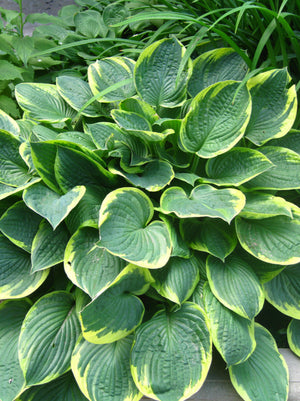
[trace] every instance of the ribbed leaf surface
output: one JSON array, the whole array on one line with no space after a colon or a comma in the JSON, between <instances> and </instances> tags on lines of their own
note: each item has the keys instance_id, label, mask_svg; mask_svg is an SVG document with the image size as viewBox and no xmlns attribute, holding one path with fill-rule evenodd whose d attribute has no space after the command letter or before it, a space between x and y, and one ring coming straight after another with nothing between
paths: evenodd
<instances>
[{"instance_id":1,"label":"ribbed leaf surface","mask_svg":"<svg viewBox=\"0 0 300 401\"><path fill-rule=\"evenodd\" d=\"M292 319L292 320L289 325L287 331L287 338L290 349L299 357L300 357L300 320Z\"/></svg>"}]
</instances>

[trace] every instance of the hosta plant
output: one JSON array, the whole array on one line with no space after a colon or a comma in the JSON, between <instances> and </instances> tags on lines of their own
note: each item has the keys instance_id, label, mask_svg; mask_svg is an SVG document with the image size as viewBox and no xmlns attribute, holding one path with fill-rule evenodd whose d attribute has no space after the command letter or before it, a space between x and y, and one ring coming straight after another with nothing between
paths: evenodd
<instances>
[{"instance_id":1,"label":"hosta plant","mask_svg":"<svg viewBox=\"0 0 300 401\"><path fill-rule=\"evenodd\" d=\"M0 298L0 368L1 382L0 397L2 401L75 400L138 401L143 395L162 401L186 400L201 388L211 365L213 344L227 364L233 386L245 401L286 401L288 392L288 370L270 332L255 321L266 300L291 319L287 334L291 349L300 356L299 330L300 312L300 210L298 206L300 183L300 132L292 128L297 109L296 92L286 69L269 70L248 79L246 66L242 58L229 48L210 49L191 62L179 40L173 38L156 41L141 53L137 61L121 56L104 58L89 65L87 81L72 76L60 76L55 84L23 83L17 85L15 95L24 115L17 122L1 111L0 162Z\"/></svg>"}]
</instances>

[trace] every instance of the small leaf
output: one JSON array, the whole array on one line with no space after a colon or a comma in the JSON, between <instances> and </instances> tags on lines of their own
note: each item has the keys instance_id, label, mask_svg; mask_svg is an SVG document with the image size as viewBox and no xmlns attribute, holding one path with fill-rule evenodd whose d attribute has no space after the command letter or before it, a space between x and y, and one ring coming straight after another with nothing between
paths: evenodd
<instances>
[{"instance_id":1,"label":"small leaf","mask_svg":"<svg viewBox=\"0 0 300 401\"><path fill-rule=\"evenodd\" d=\"M164 223L160 221L153 221L149 224L152 218L154 212L152 203L148 197L143 192L136 188L120 188L108 194L101 205L99 222L100 232L100 245L104 247L111 253L139 266L150 268L158 268L164 266L167 262L171 253L171 244L168 230Z\"/></svg>"},{"instance_id":2,"label":"small leaf","mask_svg":"<svg viewBox=\"0 0 300 401\"><path fill-rule=\"evenodd\" d=\"M15 400L17 396L25 388L25 383L22 371L19 363L18 354L18 341L22 323L25 316L30 307L31 303L28 299L25 298L21 300L5 301L0 304L0 374L1 378L0 397L2 401L11 401Z\"/></svg>"},{"instance_id":3,"label":"small leaf","mask_svg":"<svg viewBox=\"0 0 300 401\"><path fill-rule=\"evenodd\" d=\"M219 186L238 186L269 169L273 167L273 165L265 155L253 149L236 147L223 154L208 160L206 166L206 172L209 178L201 178L202 182L212 183Z\"/></svg>"},{"instance_id":4,"label":"small leaf","mask_svg":"<svg viewBox=\"0 0 300 401\"><path fill-rule=\"evenodd\" d=\"M32 307L26 316L22 326L19 343L19 356L20 364L24 374L27 386L46 383L55 379L67 371L70 367L71 355L80 332L80 326L76 315L74 299L72 295L64 291L57 291L45 295L38 300Z\"/></svg>"},{"instance_id":5,"label":"small leaf","mask_svg":"<svg viewBox=\"0 0 300 401\"><path fill-rule=\"evenodd\" d=\"M288 368L283 358L278 351L275 341L269 332L262 326L255 324L255 331L256 348L250 357L243 363L229 367L229 372L231 381L235 389L242 398L246 401L255 401L278 400L287 401L288 395Z\"/></svg>"},{"instance_id":6,"label":"small leaf","mask_svg":"<svg viewBox=\"0 0 300 401\"><path fill-rule=\"evenodd\" d=\"M192 63L190 59L182 72L178 75L181 63L185 50L181 43L174 38L170 39L163 39L154 43L146 48L139 57L134 70L134 78L137 91L142 100L148 103L152 106L174 107L182 104L186 96L186 85L191 73Z\"/></svg>"},{"instance_id":7,"label":"small leaf","mask_svg":"<svg viewBox=\"0 0 300 401\"><path fill-rule=\"evenodd\" d=\"M76 27L76 31L80 33L89 38L95 38L99 36L105 37L107 30L103 26L103 21L101 15L98 11L94 10L87 10L76 13L74 16L74 22Z\"/></svg>"},{"instance_id":8,"label":"small leaf","mask_svg":"<svg viewBox=\"0 0 300 401\"><path fill-rule=\"evenodd\" d=\"M177 304L181 304L189 298L192 294L200 278L198 260L193 256L189 259L185 259L177 257L172 257L166 265L160 269L152 270L151 274L155 281L152 285L159 294Z\"/></svg>"},{"instance_id":9,"label":"small leaf","mask_svg":"<svg viewBox=\"0 0 300 401\"><path fill-rule=\"evenodd\" d=\"M119 82L127 80L133 77L133 71L135 62L127 57L114 57L104 58L95 62L88 67L88 79L90 87L94 95L96 96L111 86ZM133 96L135 93L135 88L133 82L132 83L128 83L121 87L103 96L97 100L101 102L115 102Z\"/></svg>"},{"instance_id":10,"label":"small leaf","mask_svg":"<svg viewBox=\"0 0 300 401\"><path fill-rule=\"evenodd\" d=\"M87 293L91 298L95 298L100 293L109 287L124 267L126 263L121 259L111 254L104 249L96 246L96 243L99 239L99 234L97 229L89 227L82 227L72 236L65 250L65 260L64 265L66 274L73 283Z\"/></svg>"},{"instance_id":11,"label":"small leaf","mask_svg":"<svg viewBox=\"0 0 300 401\"><path fill-rule=\"evenodd\" d=\"M130 353L133 339L131 335L127 337L109 344L93 344L86 341L81 337L74 350L71 363L73 373L80 388L83 393L89 400L94 401L102 400L111 401L119 401L123 400L130 401L137 401L143 396L137 389L131 376L130 369Z\"/></svg>"},{"instance_id":12,"label":"small leaf","mask_svg":"<svg viewBox=\"0 0 300 401\"><path fill-rule=\"evenodd\" d=\"M1 74L1 80L7 80L12 81L16 79L23 80L22 75L22 73L26 71L25 70L12 63L7 60L0 60L0 69L2 73Z\"/></svg>"},{"instance_id":13,"label":"small leaf","mask_svg":"<svg viewBox=\"0 0 300 401\"><path fill-rule=\"evenodd\" d=\"M242 57L231 48L220 48L208 51L202 54L193 61L193 72L188 84L188 90L191 96L194 97L202 90L215 83L218 82L230 80L241 81L246 75L248 68Z\"/></svg>"},{"instance_id":14,"label":"small leaf","mask_svg":"<svg viewBox=\"0 0 300 401\"><path fill-rule=\"evenodd\" d=\"M33 240L31 253L32 271L33 272L46 269L59 263L63 262L65 249L69 238L69 233L65 226L66 225L61 225L54 230L49 223L43 220L40 225L38 230Z\"/></svg>"},{"instance_id":15,"label":"small leaf","mask_svg":"<svg viewBox=\"0 0 300 401\"><path fill-rule=\"evenodd\" d=\"M300 262L300 212L293 210L293 219L286 216L278 216L261 219L245 219L241 217L237 217L235 221L237 235L240 243L245 250L257 258L268 263L273 263L281 265L290 265Z\"/></svg>"},{"instance_id":16,"label":"small leaf","mask_svg":"<svg viewBox=\"0 0 300 401\"><path fill-rule=\"evenodd\" d=\"M16 86L16 97L20 107L34 120L50 123L59 123L71 119L75 116L75 112L69 107L59 95L56 85L40 83L21 83Z\"/></svg>"},{"instance_id":17,"label":"small leaf","mask_svg":"<svg viewBox=\"0 0 300 401\"><path fill-rule=\"evenodd\" d=\"M212 85L202 91L194 98L184 119L181 126L180 136L180 140L183 147L188 152L195 153L200 157L207 158L211 158L226 152L230 149L241 139L245 132L250 117L251 109L251 99L250 94L244 85L238 92L239 83L234 81L227 81L218 83Z\"/></svg>"},{"instance_id":18,"label":"small leaf","mask_svg":"<svg viewBox=\"0 0 300 401\"><path fill-rule=\"evenodd\" d=\"M180 229L184 239L186 242L192 249L203 252L207 252L212 255L217 257L223 261L229 255L233 252L236 246L237 242L235 231L233 226L229 226L226 222L219 220L213 221L207 217L203 219L184 219L180 221Z\"/></svg>"},{"instance_id":19,"label":"small leaf","mask_svg":"<svg viewBox=\"0 0 300 401\"><path fill-rule=\"evenodd\" d=\"M123 132L116 124L108 122L98 122L91 124L86 124L86 131L90 134L92 138L94 143L98 149L104 150L108 150L108 144L110 139L115 140L121 140L123 136Z\"/></svg>"},{"instance_id":20,"label":"small leaf","mask_svg":"<svg viewBox=\"0 0 300 401\"><path fill-rule=\"evenodd\" d=\"M15 245L4 236L0 235L0 298L2 299L23 298L32 293L44 282L48 275L49 270L45 270L37 273L31 274L31 265L30 254Z\"/></svg>"},{"instance_id":21,"label":"small leaf","mask_svg":"<svg viewBox=\"0 0 300 401\"><path fill-rule=\"evenodd\" d=\"M131 356L131 372L136 385L145 396L162 401L177 401L187 399L198 391L206 378L211 362L211 339L204 313L198 305L186 301L180 309L169 312L164 310L160 311L137 329Z\"/></svg>"},{"instance_id":22,"label":"small leaf","mask_svg":"<svg viewBox=\"0 0 300 401\"><path fill-rule=\"evenodd\" d=\"M24 201L29 208L33 210L39 215L47 219L52 226L54 230L64 219L77 204L84 195L85 191L85 186L79 186L75 187L63 195L61 196L56 193L42 184L38 183L23 191L23 197Z\"/></svg>"},{"instance_id":23,"label":"small leaf","mask_svg":"<svg viewBox=\"0 0 300 401\"><path fill-rule=\"evenodd\" d=\"M98 344L111 343L127 336L141 324L145 309L142 301L136 296L145 293L148 289L152 279L148 270L134 265L129 264L116 278L109 288L103 292L80 312L80 318L83 336L87 341Z\"/></svg>"},{"instance_id":24,"label":"small leaf","mask_svg":"<svg viewBox=\"0 0 300 401\"><path fill-rule=\"evenodd\" d=\"M208 281L211 289L215 297L226 307L243 317L251 320L259 313L263 306L264 298L262 288L256 275L249 265L242 259L236 255L231 255L227 257L225 263L216 258L211 256L207 257L207 265L206 263Z\"/></svg>"},{"instance_id":25,"label":"small leaf","mask_svg":"<svg viewBox=\"0 0 300 401\"><path fill-rule=\"evenodd\" d=\"M179 217L183 218L202 217L207 216L213 218L220 218L229 223L241 210L245 204L245 197L241 191L234 189L216 189L212 186L203 184L198 186L193 189L189 197L181 187L172 187L164 191L160 201L163 212L168 213L174 212Z\"/></svg>"},{"instance_id":26,"label":"small leaf","mask_svg":"<svg viewBox=\"0 0 300 401\"><path fill-rule=\"evenodd\" d=\"M266 298L274 307L284 314L296 319L300 319L300 263L292 266L289 266L284 269L270 281L264 283L264 290Z\"/></svg>"},{"instance_id":27,"label":"small leaf","mask_svg":"<svg viewBox=\"0 0 300 401\"><path fill-rule=\"evenodd\" d=\"M300 357L300 320L292 319L292 320L289 325L287 331L287 337L289 346L292 351L299 357Z\"/></svg>"},{"instance_id":28,"label":"small leaf","mask_svg":"<svg viewBox=\"0 0 300 401\"><path fill-rule=\"evenodd\" d=\"M240 316L224 306L212 293L208 284L208 282L204 287L204 292L205 308L210 325L210 328L214 346L215 346L227 364L229 366L241 363L248 359L254 350L256 345L254 337L254 320L251 321L245 318ZM233 337L235 341L231 341Z\"/></svg>"},{"instance_id":29,"label":"small leaf","mask_svg":"<svg viewBox=\"0 0 300 401\"><path fill-rule=\"evenodd\" d=\"M247 84L250 91L253 102L251 116L246 132L246 136L250 141L259 146L265 143L272 138L278 138L284 136L292 128L297 112L297 97L295 84L288 89L287 87L291 79L287 69L275 69L273 70L261 73L250 79Z\"/></svg>"},{"instance_id":30,"label":"small leaf","mask_svg":"<svg viewBox=\"0 0 300 401\"><path fill-rule=\"evenodd\" d=\"M124 100L119 104L120 109L129 112L133 112L138 114L143 117L149 122L151 126L159 119L159 117L154 109L147 103L139 99L133 97Z\"/></svg>"}]
</instances>

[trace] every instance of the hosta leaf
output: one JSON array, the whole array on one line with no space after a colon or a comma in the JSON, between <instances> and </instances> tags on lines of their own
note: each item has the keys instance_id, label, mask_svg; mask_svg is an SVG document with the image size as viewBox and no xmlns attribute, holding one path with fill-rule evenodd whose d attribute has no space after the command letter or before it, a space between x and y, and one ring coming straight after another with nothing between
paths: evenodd
<instances>
[{"instance_id":1,"label":"hosta leaf","mask_svg":"<svg viewBox=\"0 0 300 401\"><path fill-rule=\"evenodd\" d=\"M174 401L185 400L198 391L207 376L211 361L211 340L205 315L198 305L188 302L182 305L180 309L171 312L161 311L137 329L131 356L131 371L136 385L144 395L162 401Z\"/></svg>"},{"instance_id":2,"label":"hosta leaf","mask_svg":"<svg viewBox=\"0 0 300 401\"><path fill-rule=\"evenodd\" d=\"M164 267L160 269L152 270L151 274L155 281L152 285L159 294L177 304L181 304L189 298L192 294L200 278L200 274L199 270L198 261L193 255L190 259L185 259L177 257L172 257Z\"/></svg>"},{"instance_id":3,"label":"hosta leaf","mask_svg":"<svg viewBox=\"0 0 300 401\"><path fill-rule=\"evenodd\" d=\"M171 182L174 177L174 172L172 166L168 162L160 160L153 160L148 163L144 166L143 171L138 174L133 174L127 173L118 168L114 163L109 165L109 171L115 174L123 176L126 180L134 185L134 186L144 188L151 192L156 192L162 189Z\"/></svg>"},{"instance_id":4,"label":"hosta leaf","mask_svg":"<svg viewBox=\"0 0 300 401\"><path fill-rule=\"evenodd\" d=\"M104 58L95 62L88 67L88 79L91 90L95 96L116 83L127 80L133 77L133 71L135 62L127 57L114 57ZM101 102L115 102L133 96L135 93L135 89L133 81L103 96L97 100Z\"/></svg>"},{"instance_id":5,"label":"hosta leaf","mask_svg":"<svg viewBox=\"0 0 300 401\"><path fill-rule=\"evenodd\" d=\"M71 372L67 372L67 373L48 383L42 385L36 386L32 386L18 397L17 401L52 401L55 399L61 401L87 401L87 398L83 395L78 386Z\"/></svg>"},{"instance_id":6,"label":"hosta leaf","mask_svg":"<svg viewBox=\"0 0 300 401\"><path fill-rule=\"evenodd\" d=\"M183 120L180 134L181 144L186 151L194 153L203 158L210 158L226 152L234 146L243 136L249 120L251 111L251 100L250 95L245 85L237 92L239 83L234 81L225 81L210 86L202 91L193 99L188 112Z\"/></svg>"},{"instance_id":7,"label":"hosta leaf","mask_svg":"<svg viewBox=\"0 0 300 401\"><path fill-rule=\"evenodd\" d=\"M82 227L72 236L65 250L65 259L64 263L65 271L68 276L73 283L87 293L91 298L95 298L98 294L106 289L110 285L125 266L125 261L111 254L104 249L96 246L96 243L99 239L99 233L97 229L89 227Z\"/></svg>"},{"instance_id":8,"label":"hosta leaf","mask_svg":"<svg viewBox=\"0 0 300 401\"><path fill-rule=\"evenodd\" d=\"M8 185L15 187L23 185L27 183L32 177L28 173L28 167L24 161L19 153L19 148L21 143L14 135L4 131L0 131L0 183Z\"/></svg>"},{"instance_id":9,"label":"hosta leaf","mask_svg":"<svg viewBox=\"0 0 300 401\"><path fill-rule=\"evenodd\" d=\"M175 107L182 104L186 96L186 85L191 73L192 63L190 59L183 71L179 74L180 65L186 49L174 38L171 39L165 39L155 42L144 50L139 57L134 70L134 78L137 91L141 99L153 106Z\"/></svg>"},{"instance_id":10,"label":"hosta leaf","mask_svg":"<svg viewBox=\"0 0 300 401\"><path fill-rule=\"evenodd\" d=\"M32 272L34 272L48 268L62 262L64 258L65 247L66 247L69 237L69 233L65 226L66 225L61 225L54 230L49 223L43 220L40 225L38 230L33 240L31 252Z\"/></svg>"},{"instance_id":11,"label":"hosta leaf","mask_svg":"<svg viewBox=\"0 0 300 401\"><path fill-rule=\"evenodd\" d=\"M265 155L253 149L236 147L223 154L208 160L206 164L206 172L209 178L202 178L201 181L204 182L212 183L219 186L225 185L226 186L238 186L269 169L273 167L273 165Z\"/></svg>"},{"instance_id":12,"label":"hosta leaf","mask_svg":"<svg viewBox=\"0 0 300 401\"><path fill-rule=\"evenodd\" d=\"M0 235L0 299L22 298L32 293L44 282L48 275L49 270L46 270L32 274L30 273L31 267L30 254L15 245L4 236Z\"/></svg>"},{"instance_id":13,"label":"hosta leaf","mask_svg":"<svg viewBox=\"0 0 300 401\"><path fill-rule=\"evenodd\" d=\"M193 72L188 84L188 90L192 97L194 97L201 91L207 87L217 82L229 80L241 81L247 73L248 68L245 62L240 55L230 48L221 48L208 51L202 54L193 61Z\"/></svg>"},{"instance_id":14,"label":"hosta leaf","mask_svg":"<svg viewBox=\"0 0 300 401\"><path fill-rule=\"evenodd\" d=\"M77 77L67 76L59 76L56 82L58 91L62 98L74 109L78 112L93 96L93 94L88 84L88 83ZM87 116L92 117L96 117L102 114L100 111L99 103L96 102L91 104L84 109L81 114ZM97 12L98 16L100 14Z\"/></svg>"},{"instance_id":15,"label":"hosta leaf","mask_svg":"<svg viewBox=\"0 0 300 401\"><path fill-rule=\"evenodd\" d=\"M240 243L245 250L257 258L269 263L273 263L281 265L289 265L294 264L300 261L300 212L293 212L294 219L284 216L277 216L264 219L246 219L239 217L235 220L237 235Z\"/></svg>"},{"instance_id":16,"label":"hosta leaf","mask_svg":"<svg viewBox=\"0 0 300 401\"><path fill-rule=\"evenodd\" d=\"M231 381L235 389L242 398L246 401L258 401L275 400L286 401L288 397L288 368L282 356L278 351L275 341L269 332L262 326L255 324L255 331L256 348L249 358L243 363L229 367L229 372Z\"/></svg>"},{"instance_id":17,"label":"hosta leaf","mask_svg":"<svg viewBox=\"0 0 300 401\"><path fill-rule=\"evenodd\" d=\"M103 21L101 15L98 11L94 10L88 10L79 12L74 15L74 22L76 27L76 31L80 33L89 38L95 38L99 36L104 37L107 32L107 28L103 26Z\"/></svg>"},{"instance_id":18,"label":"hosta leaf","mask_svg":"<svg viewBox=\"0 0 300 401\"><path fill-rule=\"evenodd\" d=\"M266 146L260 148L260 152L264 154L274 165L273 167L247 182L245 186L252 189L261 189L284 190L295 189L300 188L300 155L293 151L288 149L275 146Z\"/></svg>"},{"instance_id":19,"label":"hosta leaf","mask_svg":"<svg viewBox=\"0 0 300 401\"><path fill-rule=\"evenodd\" d=\"M109 344L93 344L86 341L82 338L78 341L74 350L71 362L72 370L78 384L81 390L89 400L94 401L104 400L109 401L137 401L143 396L137 389L131 376L130 369L130 353L133 339L131 335L125 338Z\"/></svg>"},{"instance_id":20,"label":"hosta leaf","mask_svg":"<svg viewBox=\"0 0 300 401\"><path fill-rule=\"evenodd\" d=\"M86 124L86 131L90 134L92 138L94 143L98 149L104 150L108 150L109 140L121 140L123 136L123 132L116 124L108 122L98 122L91 124Z\"/></svg>"},{"instance_id":21,"label":"hosta leaf","mask_svg":"<svg viewBox=\"0 0 300 401\"><path fill-rule=\"evenodd\" d=\"M1 216L0 223L0 231L16 245L28 252L32 251L31 250L32 242L37 231L41 221L41 217L32 211L25 205L23 201L19 201L6 210L6 212Z\"/></svg>"},{"instance_id":22,"label":"hosta leaf","mask_svg":"<svg viewBox=\"0 0 300 401\"><path fill-rule=\"evenodd\" d=\"M55 162L55 177L61 188L65 193L71 190L76 186L85 185L83 186L97 185L112 186L116 181L115 176L108 171L100 164L87 155L77 150L59 146L57 150L57 154Z\"/></svg>"},{"instance_id":23,"label":"hosta leaf","mask_svg":"<svg viewBox=\"0 0 300 401\"><path fill-rule=\"evenodd\" d=\"M23 192L23 199L27 206L41 216L47 219L55 231L56 228L79 202L84 195L85 191L85 186L79 186L75 187L63 195L61 196L42 184L38 183L30 187Z\"/></svg>"},{"instance_id":24,"label":"hosta leaf","mask_svg":"<svg viewBox=\"0 0 300 401\"><path fill-rule=\"evenodd\" d=\"M139 99L133 98L134 97L123 100L119 105L121 110L124 110L128 112L133 112L138 114L143 117L149 122L151 126L159 119L159 117L154 109L147 103Z\"/></svg>"},{"instance_id":25,"label":"hosta leaf","mask_svg":"<svg viewBox=\"0 0 300 401\"><path fill-rule=\"evenodd\" d=\"M0 110L0 130L3 130L8 132L14 136L17 137L20 135L20 129L16 121L6 113L2 110ZM5 60L0 60L0 69L1 67L1 62Z\"/></svg>"},{"instance_id":26,"label":"hosta leaf","mask_svg":"<svg viewBox=\"0 0 300 401\"><path fill-rule=\"evenodd\" d=\"M211 333L214 345L222 356L228 366L234 365L245 361L251 354L254 350L256 345L254 337L254 320L249 320L235 313L226 307L214 296L207 282L204 288L204 294L205 308L210 325Z\"/></svg>"},{"instance_id":27,"label":"hosta leaf","mask_svg":"<svg viewBox=\"0 0 300 401\"><path fill-rule=\"evenodd\" d=\"M179 228L178 219L175 218L169 215L165 215L161 213L160 216L161 220L165 223L169 231L171 240L172 247L172 251L171 256L185 258L190 258L191 254L191 250L189 248L188 244L184 240L180 232Z\"/></svg>"},{"instance_id":28,"label":"hosta leaf","mask_svg":"<svg viewBox=\"0 0 300 401\"><path fill-rule=\"evenodd\" d=\"M164 191L160 201L162 211L166 213L174 213L179 217L183 218L202 217L206 216L214 218L220 218L229 223L241 210L245 204L245 196L241 191L234 189L217 189L209 185L204 184L195 187L192 191L189 196L185 192L181 187L172 187Z\"/></svg>"},{"instance_id":29,"label":"hosta leaf","mask_svg":"<svg viewBox=\"0 0 300 401\"><path fill-rule=\"evenodd\" d=\"M46 383L55 379L70 369L71 355L80 332L80 326L76 315L74 298L71 294L64 291L57 291L45 295L38 300L32 307L26 316L22 326L19 342L19 358L27 386Z\"/></svg>"},{"instance_id":30,"label":"hosta leaf","mask_svg":"<svg viewBox=\"0 0 300 401\"><path fill-rule=\"evenodd\" d=\"M57 135L56 139L61 141L68 142L79 145L81 149L85 147L93 151L96 149L96 148L90 136L85 133L86 132L74 131L69 131L67 132L61 132L61 133Z\"/></svg>"},{"instance_id":31,"label":"hosta leaf","mask_svg":"<svg viewBox=\"0 0 300 401\"><path fill-rule=\"evenodd\" d=\"M129 9L126 4L115 3L111 3L106 6L103 11L103 20L105 24L108 28L113 30L117 33L121 33L125 28L125 26L123 27L114 27L113 25L123 21L130 16L130 12Z\"/></svg>"},{"instance_id":32,"label":"hosta leaf","mask_svg":"<svg viewBox=\"0 0 300 401\"><path fill-rule=\"evenodd\" d=\"M239 315L247 319L252 319L259 313L263 306L264 301L264 297L261 285L256 275L247 262L236 255L231 255L227 257L225 263L215 257L209 256L207 260L207 276L210 287L214 295L223 305Z\"/></svg>"},{"instance_id":33,"label":"hosta leaf","mask_svg":"<svg viewBox=\"0 0 300 401\"><path fill-rule=\"evenodd\" d=\"M135 263L142 267L157 268L164 266L167 262L171 253L171 243L169 233L167 228L163 222L155 220L149 224L152 218L154 211L152 203L148 197L140 190L136 188L120 188L108 194L101 205L99 222L100 232L100 245L106 248L109 252L118 256L130 262Z\"/></svg>"},{"instance_id":34,"label":"hosta leaf","mask_svg":"<svg viewBox=\"0 0 300 401\"><path fill-rule=\"evenodd\" d=\"M19 393L23 390L25 383L22 371L19 363L18 354L18 340L23 320L31 304L26 298L21 300L5 301L0 304L0 373L1 379L0 396L2 401L13 401Z\"/></svg>"},{"instance_id":35,"label":"hosta leaf","mask_svg":"<svg viewBox=\"0 0 300 401\"><path fill-rule=\"evenodd\" d=\"M61 190L56 180L55 175L54 169L57 150L57 148L55 144L44 142L37 142L35 143L31 143L31 148L32 158L35 168L42 179L47 186L57 193L61 193Z\"/></svg>"},{"instance_id":36,"label":"hosta leaf","mask_svg":"<svg viewBox=\"0 0 300 401\"><path fill-rule=\"evenodd\" d=\"M274 195L265 194L257 192L251 193L251 192L246 194L246 204L242 211L240 212L239 216L248 219L260 219L282 215L287 216L293 218L292 208L291 203L287 202L284 198L274 196Z\"/></svg>"},{"instance_id":37,"label":"hosta leaf","mask_svg":"<svg viewBox=\"0 0 300 401\"><path fill-rule=\"evenodd\" d=\"M126 130L133 130L152 131L152 128L150 122L144 117L134 112L130 112L123 110L118 109L114 109L111 113L113 118L120 127Z\"/></svg>"},{"instance_id":38,"label":"hosta leaf","mask_svg":"<svg viewBox=\"0 0 300 401\"><path fill-rule=\"evenodd\" d=\"M227 223L220 220L213 221L210 219L188 219L180 221L180 229L184 239L191 248L198 251L207 252L212 255L215 256L224 261L227 256L232 253L236 246L237 240L233 226L229 226Z\"/></svg>"},{"instance_id":39,"label":"hosta leaf","mask_svg":"<svg viewBox=\"0 0 300 401\"><path fill-rule=\"evenodd\" d=\"M75 115L75 111L68 106L62 98L61 98L55 85L42 83L21 83L16 86L16 98L21 108L28 113L29 117L35 120L50 123L57 123L72 119Z\"/></svg>"},{"instance_id":40,"label":"hosta leaf","mask_svg":"<svg viewBox=\"0 0 300 401\"><path fill-rule=\"evenodd\" d=\"M33 143L35 139L39 140L40 141L47 141L54 140L57 138L58 134L57 132L53 130L48 128L41 125L35 125L32 129L32 134L29 136Z\"/></svg>"},{"instance_id":41,"label":"hosta leaf","mask_svg":"<svg viewBox=\"0 0 300 401\"><path fill-rule=\"evenodd\" d=\"M203 288L205 284L207 281L207 279L203 278L202 274L200 280L198 283L192 295L189 300L191 302L195 303L199 306L204 310L205 310L205 308L203 296Z\"/></svg>"},{"instance_id":42,"label":"hosta leaf","mask_svg":"<svg viewBox=\"0 0 300 401\"><path fill-rule=\"evenodd\" d=\"M247 84L250 91L253 102L251 116L246 132L246 136L250 141L259 146L271 139L284 136L292 127L297 113L297 96L295 86L287 87L291 79L287 69L276 69L261 73L250 79Z\"/></svg>"},{"instance_id":43,"label":"hosta leaf","mask_svg":"<svg viewBox=\"0 0 300 401\"><path fill-rule=\"evenodd\" d=\"M287 148L299 154L300 156L300 130L297 130L293 129L291 130L290 130L288 134L287 134L283 137L276 139L271 140L268 145L271 146L275 146Z\"/></svg>"},{"instance_id":44,"label":"hosta leaf","mask_svg":"<svg viewBox=\"0 0 300 401\"><path fill-rule=\"evenodd\" d=\"M300 320L292 319L292 320L289 325L287 331L287 337L289 346L292 351L299 357L300 357Z\"/></svg>"},{"instance_id":45,"label":"hosta leaf","mask_svg":"<svg viewBox=\"0 0 300 401\"><path fill-rule=\"evenodd\" d=\"M148 270L135 265L129 264L117 277L110 287L103 292L80 312L80 318L83 336L90 342L100 344L110 343L127 336L141 324L144 313L144 306L142 301L136 296L145 293L148 289L152 279Z\"/></svg>"},{"instance_id":46,"label":"hosta leaf","mask_svg":"<svg viewBox=\"0 0 300 401\"><path fill-rule=\"evenodd\" d=\"M276 276L271 280L264 284L264 290L266 298L274 307L284 314L296 319L300 319L300 263L292 266L289 266L284 269Z\"/></svg>"}]
</instances>

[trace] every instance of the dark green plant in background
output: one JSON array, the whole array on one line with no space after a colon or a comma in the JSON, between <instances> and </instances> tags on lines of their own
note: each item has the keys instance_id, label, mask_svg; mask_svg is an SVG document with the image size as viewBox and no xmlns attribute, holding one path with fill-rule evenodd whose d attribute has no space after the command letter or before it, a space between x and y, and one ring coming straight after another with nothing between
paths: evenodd
<instances>
[{"instance_id":1,"label":"dark green plant in background","mask_svg":"<svg viewBox=\"0 0 300 401\"><path fill-rule=\"evenodd\" d=\"M288 372L271 333L255 321L266 299L289 319L288 338L291 349L299 356L300 284L299 131L293 128L297 112L296 90L286 68L261 72L245 81L249 69L242 57L231 48L212 49L190 59L184 46L175 37L154 42L141 53L136 61L124 56L107 57L89 64L86 80L68 75L57 77L56 83L21 83L16 86L16 99L24 113L22 119L16 121L1 111L0 158L0 205L2 212L0 220L0 295L3 300L0 311L0 353L3 381L0 396L3 401L51 400L54 394L58 400L139 400L143 395L163 401L186 400L202 387L211 364L213 343L228 366L232 384L244 400L286 400L288 393Z\"/></svg>"}]
</instances>

